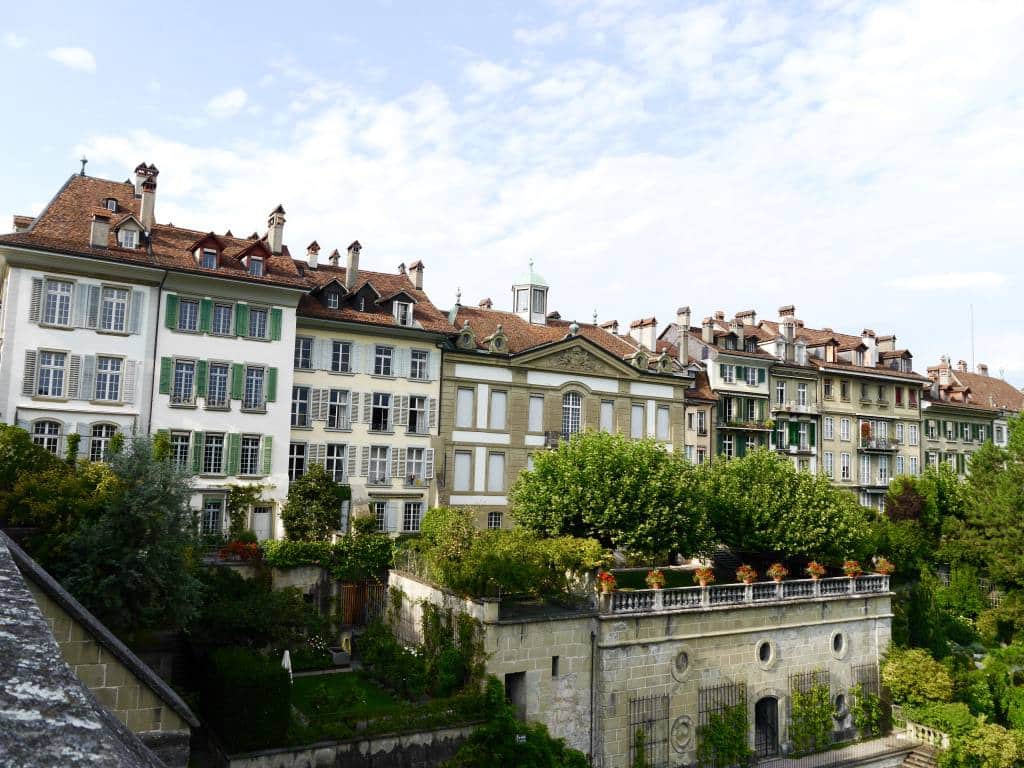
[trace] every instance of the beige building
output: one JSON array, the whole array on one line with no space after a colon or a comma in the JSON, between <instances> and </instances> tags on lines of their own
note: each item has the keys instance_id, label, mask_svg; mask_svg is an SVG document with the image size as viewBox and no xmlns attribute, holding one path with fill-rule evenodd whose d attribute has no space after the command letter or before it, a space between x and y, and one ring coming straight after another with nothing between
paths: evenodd
<instances>
[{"instance_id":1,"label":"beige building","mask_svg":"<svg viewBox=\"0 0 1024 768\"><path fill-rule=\"evenodd\" d=\"M1008 439L1008 416L1024 411L1024 393L1001 377L991 376L987 365L980 362L974 372L969 370L966 361L960 360L956 366L951 365L949 358L944 357L939 364L928 368L928 375L932 383L931 395L933 400L955 403L962 403L994 411L992 422L991 438L997 446L1006 447ZM945 432L944 424L941 431L936 425L936 431Z\"/></svg>"},{"instance_id":2,"label":"beige building","mask_svg":"<svg viewBox=\"0 0 1024 768\"><path fill-rule=\"evenodd\" d=\"M398 534L418 532L424 512L435 500L435 440L438 434L441 360L440 344L454 329L422 290L424 266L420 261L394 275L360 269L360 243L349 245L345 267L336 250L324 265L319 262L319 247L314 241L307 250L307 261L300 265L305 278L315 286L298 306L294 361L294 382L291 393L291 434L288 465L289 481L301 476L312 463L323 465L337 482L349 484L352 492L351 512L373 515L380 530ZM349 530L348 508L339 511L339 531Z\"/></svg>"}]
</instances>

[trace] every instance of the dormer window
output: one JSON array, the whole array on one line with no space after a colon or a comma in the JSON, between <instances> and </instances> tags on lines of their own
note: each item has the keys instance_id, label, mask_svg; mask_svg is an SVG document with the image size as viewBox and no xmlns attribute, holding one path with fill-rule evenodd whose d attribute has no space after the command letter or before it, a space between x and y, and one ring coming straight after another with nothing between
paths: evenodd
<instances>
[{"instance_id":1,"label":"dormer window","mask_svg":"<svg viewBox=\"0 0 1024 768\"><path fill-rule=\"evenodd\" d=\"M339 294L335 291L331 291L326 296L326 306L331 309L339 309Z\"/></svg>"},{"instance_id":2,"label":"dormer window","mask_svg":"<svg viewBox=\"0 0 1024 768\"><path fill-rule=\"evenodd\" d=\"M217 252L215 249L203 248L200 255L200 267L207 269L217 269Z\"/></svg>"},{"instance_id":3,"label":"dormer window","mask_svg":"<svg viewBox=\"0 0 1024 768\"><path fill-rule=\"evenodd\" d=\"M107 198L104 203L104 207L111 212L117 212L117 203L116 199L112 198Z\"/></svg>"},{"instance_id":4,"label":"dormer window","mask_svg":"<svg viewBox=\"0 0 1024 768\"><path fill-rule=\"evenodd\" d=\"M524 288L522 289L517 289L515 301L515 311L518 312L522 311L525 312L529 312L529 289Z\"/></svg>"},{"instance_id":5,"label":"dormer window","mask_svg":"<svg viewBox=\"0 0 1024 768\"><path fill-rule=\"evenodd\" d=\"M122 248L133 249L137 246L137 232L133 229L126 229L119 230L118 236L119 238L119 244Z\"/></svg>"},{"instance_id":6,"label":"dormer window","mask_svg":"<svg viewBox=\"0 0 1024 768\"><path fill-rule=\"evenodd\" d=\"M250 256L248 263L248 271L250 275L259 277L264 275L264 262L263 258L255 256Z\"/></svg>"},{"instance_id":7,"label":"dormer window","mask_svg":"<svg viewBox=\"0 0 1024 768\"><path fill-rule=\"evenodd\" d=\"M407 302L403 302L395 301L393 310L395 319L398 324L404 326L408 326L412 325L412 305Z\"/></svg>"},{"instance_id":8,"label":"dormer window","mask_svg":"<svg viewBox=\"0 0 1024 768\"><path fill-rule=\"evenodd\" d=\"M863 350L856 350L854 356L855 364L859 366L863 366L864 364L865 355Z\"/></svg>"},{"instance_id":9,"label":"dormer window","mask_svg":"<svg viewBox=\"0 0 1024 768\"><path fill-rule=\"evenodd\" d=\"M755 352L757 349L757 340L754 338L748 338L745 343L747 352Z\"/></svg>"},{"instance_id":10,"label":"dormer window","mask_svg":"<svg viewBox=\"0 0 1024 768\"><path fill-rule=\"evenodd\" d=\"M546 302L546 290L539 288L533 288L533 311L535 314L546 315L546 310L545 306Z\"/></svg>"}]
</instances>

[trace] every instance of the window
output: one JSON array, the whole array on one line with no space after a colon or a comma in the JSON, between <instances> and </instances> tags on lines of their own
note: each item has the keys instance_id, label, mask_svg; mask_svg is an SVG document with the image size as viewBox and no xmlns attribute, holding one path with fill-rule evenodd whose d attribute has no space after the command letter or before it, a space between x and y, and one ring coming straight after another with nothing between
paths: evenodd
<instances>
[{"instance_id":1,"label":"window","mask_svg":"<svg viewBox=\"0 0 1024 768\"><path fill-rule=\"evenodd\" d=\"M823 397L826 399L833 399L833 382L831 378L827 378L823 380Z\"/></svg>"},{"instance_id":2,"label":"window","mask_svg":"<svg viewBox=\"0 0 1024 768\"><path fill-rule=\"evenodd\" d=\"M888 423L883 421L873 422L873 427L872 432L875 437L885 441L888 439Z\"/></svg>"},{"instance_id":3,"label":"window","mask_svg":"<svg viewBox=\"0 0 1024 768\"><path fill-rule=\"evenodd\" d=\"M545 291L542 289L534 288L532 292L532 312L536 314L545 314Z\"/></svg>"},{"instance_id":4,"label":"window","mask_svg":"<svg viewBox=\"0 0 1024 768\"><path fill-rule=\"evenodd\" d=\"M327 427L330 429L340 429L345 430L350 429L351 425L350 414L350 394L347 390L331 389L329 395Z\"/></svg>"},{"instance_id":5,"label":"window","mask_svg":"<svg viewBox=\"0 0 1024 768\"><path fill-rule=\"evenodd\" d=\"M250 275L259 277L263 275L264 271L264 262L263 258L254 256L249 256L248 271Z\"/></svg>"},{"instance_id":6,"label":"window","mask_svg":"<svg viewBox=\"0 0 1024 768\"><path fill-rule=\"evenodd\" d=\"M375 345L374 366L373 371L374 375L383 376L393 376L393 360L394 350L392 347L381 345Z\"/></svg>"},{"instance_id":7,"label":"window","mask_svg":"<svg viewBox=\"0 0 1024 768\"><path fill-rule=\"evenodd\" d=\"M506 425L507 392L503 391L492 390L490 394L489 419L489 429L496 430L504 429Z\"/></svg>"},{"instance_id":8,"label":"window","mask_svg":"<svg viewBox=\"0 0 1024 768\"><path fill-rule=\"evenodd\" d=\"M224 408L228 406L228 385L229 367L227 363L210 363L208 370L208 379L205 402L207 408Z\"/></svg>"},{"instance_id":9,"label":"window","mask_svg":"<svg viewBox=\"0 0 1024 768\"><path fill-rule=\"evenodd\" d=\"M840 397L842 401L850 401L850 382L846 380L842 380L840 383Z\"/></svg>"},{"instance_id":10,"label":"window","mask_svg":"<svg viewBox=\"0 0 1024 768\"><path fill-rule=\"evenodd\" d=\"M529 293L528 289L519 289L516 291L515 302L515 312L529 311Z\"/></svg>"},{"instance_id":11,"label":"window","mask_svg":"<svg viewBox=\"0 0 1024 768\"><path fill-rule=\"evenodd\" d=\"M877 385L877 400L881 402L886 401L886 388L882 385Z\"/></svg>"},{"instance_id":12,"label":"window","mask_svg":"<svg viewBox=\"0 0 1024 768\"><path fill-rule=\"evenodd\" d=\"M308 427L310 424L309 403L310 399L310 388L305 386L293 386L292 393L291 418L291 427Z\"/></svg>"},{"instance_id":13,"label":"window","mask_svg":"<svg viewBox=\"0 0 1024 768\"><path fill-rule=\"evenodd\" d=\"M170 453L173 466L180 470L188 470L189 464L190 434L187 432L172 432L170 436Z\"/></svg>"},{"instance_id":14,"label":"window","mask_svg":"<svg viewBox=\"0 0 1024 768\"><path fill-rule=\"evenodd\" d=\"M1003 427L1000 425L996 425L994 431L994 442L998 445L1002 445L1004 440L1003 433Z\"/></svg>"},{"instance_id":15,"label":"window","mask_svg":"<svg viewBox=\"0 0 1024 768\"><path fill-rule=\"evenodd\" d=\"M630 421L630 436L634 439L640 439L644 437L645 431L645 409L643 405L637 404L632 404L630 412L631 416Z\"/></svg>"},{"instance_id":16,"label":"window","mask_svg":"<svg viewBox=\"0 0 1024 768\"><path fill-rule=\"evenodd\" d=\"M731 458L735 455L734 442L734 436L730 434L722 437L722 455L727 458Z\"/></svg>"},{"instance_id":17,"label":"window","mask_svg":"<svg viewBox=\"0 0 1024 768\"><path fill-rule=\"evenodd\" d=\"M260 474L260 446L261 440L259 436L255 435L242 435L240 443L240 452L239 475L256 475Z\"/></svg>"},{"instance_id":18,"label":"window","mask_svg":"<svg viewBox=\"0 0 1024 768\"><path fill-rule=\"evenodd\" d=\"M529 398L528 411L528 432L539 432L543 431L543 413L544 399L542 395L531 395Z\"/></svg>"},{"instance_id":19,"label":"window","mask_svg":"<svg viewBox=\"0 0 1024 768\"><path fill-rule=\"evenodd\" d=\"M784 404L785 400L785 382L780 380L776 382L775 389L776 399L776 403L780 405Z\"/></svg>"},{"instance_id":20,"label":"window","mask_svg":"<svg viewBox=\"0 0 1024 768\"><path fill-rule=\"evenodd\" d=\"M73 284L67 281L46 280L46 292L43 319L44 323L52 325L65 326L70 325L71 300Z\"/></svg>"},{"instance_id":21,"label":"window","mask_svg":"<svg viewBox=\"0 0 1024 768\"><path fill-rule=\"evenodd\" d=\"M425 396L409 396L407 432L418 434L426 434L429 430L427 414L427 400Z\"/></svg>"},{"instance_id":22,"label":"window","mask_svg":"<svg viewBox=\"0 0 1024 768\"><path fill-rule=\"evenodd\" d=\"M950 421L945 421L945 435L947 440L952 441L956 439L955 427L954 423Z\"/></svg>"},{"instance_id":23,"label":"window","mask_svg":"<svg viewBox=\"0 0 1024 768\"><path fill-rule=\"evenodd\" d=\"M342 483L347 482L347 459L346 444L330 443L326 447L326 453L325 468L328 474L335 482Z\"/></svg>"},{"instance_id":24,"label":"window","mask_svg":"<svg viewBox=\"0 0 1024 768\"><path fill-rule=\"evenodd\" d=\"M349 342L334 340L332 346L331 371L336 372L351 372L351 343Z\"/></svg>"},{"instance_id":25,"label":"window","mask_svg":"<svg viewBox=\"0 0 1024 768\"><path fill-rule=\"evenodd\" d=\"M408 532L418 532L420 529L420 525L423 507L423 503L419 501L408 501L404 503L403 516L403 531Z\"/></svg>"},{"instance_id":26,"label":"window","mask_svg":"<svg viewBox=\"0 0 1024 768\"><path fill-rule=\"evenodd\" d=\"M656 411L656 436L658 440L665 441L670 440L670 413L668 405L658 405Z\"/></svg>"},{"instance_id":27,"label":"window","mask_svg":"<svg viewBox=\"0 0 1024 768\"><path fill-rule=\"evenodd\" d=\"M577 392L568 392L563 395L562 412L562 434L569 435L577 433L581 430L582 400L581 394Z\"/></svg>"},{"instance_id":28,"label":"window","mask_svg":"<svg viewBox=\"0 0 1024 768\"><path fill-rule=\"evenodd\" d=\"M830 416L823 418L823 438L830 440L834 439L834 418Z\"/></svg>"},{"instance_id":29,"label":"window","mask_svg":"<svg viewBox=\"0 0 1024 768\"><path fill-rule=\"evenodd\" d=\"M126 327L126 319L129 296L129 291L123 288L103 287L101 297L100 330L112 332L124 332Z\"/></svg>"},{"instance_id":30,"label":"window","mask_svg":"<svg viewBox=\"0 0 1024 768\"><path fill-rule=\"evenodd\" d=\"M95 400L116 402L120 401L122 360L118 358L99 356L96 362L95 395Z\"/></svg>"},{"instance_id":31,"label":"window","mask_svg":"<svg viewBox=\"0 0 1024 768\"><path fill-rule=\"evenodd\" d=\"M265 408L264 388L265 370L262 366L247 366L245 370L244 389L242 408L248 410L261 410Z\"/></svg>"},{"instance_id":32,"label":"window","mask_svg":"<svg viewBox=\"0 0 1024 768\"><path fill-rule=\"evenodd\" d=\"M397 324L404 326L412 326L412 307L411 303L395 301L394 304L394 316Z\"/></svg>"},{"instance_id":33,"label":"window","mask_svg":"<svg viewBox=\"0 0 1024 768\"><path fill-rule=\"evenodd\" d=\"M909 467L910 475L914 476L918 475L919 471L918 462L918 457L912 456L909 459Z\"/></svg>"},{"instance_id":34,"label":"window","mask_svg":"<svg viewBox=\"0 0 1024 768\"><path fill-rule=\"evenodd\" d=\"M117 202L115 198L107 198L105 201L105 207L107 211L113 212L117 212Z\"/></svg>"},{"instance_id":35,"label":"window","mask_svg":"<svg viewBox=\"0 0 1024 768\"><path fill-rule=\"evenodd\" d=\"M371 420L370 428L372 431L385 432L390 431L391 427L391 395L387 393L373 393L372 397Z\"/></svg>"},{"instance_id":36,"label":"window","mask_svg":"<svg viewBox=\"0 0 1024 768\"><path fill-rule=\"evenodd\" d=\"M917 391L913 389L908 389L908 397L909 407L916 408L918 404L917 399L918 395Z\"/></svg>"},{"instance_id":37,"label":"window","mask_svg":"<svg viewBox=\"0 0 1024 768\"><path fill-rule=\"evenodd\" d=\"M871 473L871 467L870 456L861 454L859 462L860 463L859 470L859 482L862 484L870 483Z\"/></svg>"},{"instance_id":38,"label":"window","mask_svg":"<svg viewBox=\"0 0 1024 768\"><path fill-rule=\"evenodd\" d=\"M849 441L851 438L851 422L849 418L842 418L840 421L840 440L845 441Z\"/></svg>"},{"instance_id":39,"label":"window","mask_svg":"<svg viewBox=\"0 0 1024 768\"><path fill-rule=\"evenodd\" d=\"M731 383L735 382L735 366L731 365L722 365L721 371L723 380L726 383Z\"/></svg>"},{"instance_id":40,"label":"window","mask_svg":"<svg viewBox=\"0 0 1024 768\"><path fill-rule=\"evenodd\" d=\"M865 362L865 354L863 350L857 350L854 355L855 364L859 366L864 366Z\"/></svg>"},{"instance_id":41,"label":"window","mask_svg":"<svg viewBox=\"0 0 1024 768\"><path fill-rule=\"evenodd\" d=\"M32 442L37 445L54 454L58 454L61 431L61 426L59 422L48 420L36 422L33 426L32 437Z\"/></svg>"},{"instance_id":42,"label":"window","mask_svg":"<svg viewBox=\"0 0 1024 768\"><path fill-rule=\"evenodd\" d=\"M897 423L895 426L895 433L894 437L897 442L903 442L904 436L904 425L901 423Z\"/></svg>"},{"instance_id":43,"label":"window","mask_svg":"<svg viewBox=\"0 0 1024 768\"><path fill-rule=\"evenodd\" d=\"M223 474L224 468L224 435L207 433L204 439L204 449L202 469L204 474Z\"/></svg>"},{"instance_id":44,"label":"window","mask_svg":"<svg viewBox=\"0 0 1024 768\"><path fill-rule=\"evenodd\" d=\"M195 361L176 360L174 368L174 376L170 401L172 405L189 405L193 403L195 365Z\"/></svg>"},{"instance_id":45,"label":"window","mask_svg":"<svg viewBox=\"0 0 1024 768\"><path fill-rule=\"evenodd\" d=\"M809 449L809 443L808 424L805 422L801 422L798 429L799 445L800 449L804 451Z\"/></svg>"},{"instance_id":46,"label":"window","mask_svg":"<svg viewBox=\"0 0 1024 768\"><path fill-rule=\"evenodd\" d=\"M306 470L306 465L307 447L305 443L298 443L294 442L289 445L288 474L289 480L295 480L302 476Z\"/></svg>"},{"instance_id":47,"label":"window","mask_svg":"<svg viewBox=\"0 0 1024 768\"><path fill-rule=\"evenodd\" d=\"M698 447L696 450L696 464L699 466L704 464L706 460L706 449L702 447Z\"/></svg>"},{"instance_id":48,"label":"window","mask_svg":"<svg viewBox=\"0 0 1024 768\"><path fill-rule=\"evenodd\" d=\"M232 329L233 306L229 304L218 303L213 305L212 326L212 333L215 335L231 335Z\"/></svg>"},{"instance_id":49,"label":"window","mask_svg":"<svg viewBox=\"0 0 1024 768\"><path fill-rule=\"evenodd\" d=\"M405 474L407 483L411 485L423 480L425 475L425 449L418 447L406 449L406 459Z\"/></svg>"},{"instance_id":50,"label":"window","mask_svg":"<svg viewBox=\"0 0 1024 768\"><path fill-rule=\"evenodd\" d=\"M339 309L339 293L336 291L331 291L326 294L326 304L328 308L333 309Z\"/></svg>"},{"instance_id":51,"label":"window","mask_svg":"<svg viewBox=\"0 0 1024 768\"><path fill-rule=\"evenodd\" d=\"M903 393L904 391L902 387L894 387L894 395L895 405L902 407L903 405Z\"/></svg>"},{"instance_id":52,"label":"window","mask_svg":"<svg viewBox=\"0 0 1024 768\"><path fill-rule=\"evenodd\" d=\"M65 396L64 377L66 354L62 352L40 351L38 355L38 377L36 391L37 395L57 398Z\"/></svg>"},{"instance_id":53,"label":"window","mask_svg":"<svg viewBox=\"0 0 1024 768\"><path fill-rule=\"evenodd\" d=\"M861 383L860 388L860 397L861 401L866 401L870 400L869 387L868 383Z\"/></svg>"},{"instance_id":54,"label":"window","mask_svg":"<svg viewBox=\"0 0 1024 768\"><path fill-rule=\"evenodd\" d=\"M746 401L746 417L749 423L757 420L757 401L750 399Z\"/></svg>"},{"instance_id":55,"label":"window","mask_svg":"<svg viewBox=\"0 0 1024 768\"><path fill-rule=\"evenodd\" d=\"M488 453L488 459L486 485L486 491L493 493L499 493L505 491L505 454L501 453Z\"/></svg>"},{"instance_id":56,"label":"window","mask_svg":"<svg viewBox=\"0 0 1024 768\"><path fill-rule=\"evenodd\" d=\"M297 336L295 340L294 363L294 369L308 370L312 368L312 357L313 339L310 337L305 337Z\"/></svg>"},{"instance_id":57,"label":"window","mask_svg":"<svg viewBox=\"0 0 1024 768\"><path fill-rule=\"evenodd\" d=\"M905 461L903 456L897 456L895 464L895 472L896 476L903 476L905 469Z\"/></svg>"},{"instance_id":58,"label":"window","mask_svg":"<svg viewBox=\"0 0 1024 768\"><path fill-rule=\"evenodd\" d=\"M608 433L613 432L614 426L614 405L613 401L603 400L600 405L600 422L599 427L601 431Z\"/></svg>"},{"instance_id":59,"label":"window","mask_svg":"<svg viewBox=\"0 0 1024 768\"><path fill-rule=\"evenodd\" d=\"M841 453L840 457L841 461L840 474L840 479L848 482L851 478L851 455L848 453Z\"/></svg>"},{"instance_id":60,"label":"window","mask_svg":"<svg viewBox=\"0 0 1024 768\"><path fill-rule=\"evenodd\" d=\"M386 532L387 528L387 503L383 501L376 501L370 503L371 512L373 513L376 523L378 532Z\"/></svg>"},{"instance_id":61,"label":"window","mask_svg":"<svg viewBox=\"0 0 1024 768\"><path fill-rule=\"evenodd\" d=\"M457 391L456 414L456 427L472 427L473 423L474 399L474 390L469 388L459 388Z\"/></svg>"},{"instance_id":62,"label":"window","mask_svg":"<svg viewBox=\"0 0 1024 768\"><path fill-rule=\"evenodd\" d=\"M911 446L917 446L919 443L919 428L917 424L910 424L908 427L908 441Z\"/></svg>"},{"instance_id":63,"label":"window","mask_svg":"<svg viewBox=\"0 0 1024 768\"><path fill-rule=\"evenodd\" d=\"M487 517L487 528L491 530L501 529L502 513L497 511L489 511Z\"/></svg>"},{"instance_id":64,"label":"window","mask_svg":"<svg viewBox=\"0 0 1024 768\"><path fill-rule=\"evenodd\" d=\"M123 229L118 232L119 238L119 243L122 248L131 249L135 249L137 242L137 232L133 229Z\"/></svg>"},{"instance_id":65,"label":"window","mask_svg":"<svg viewBox=\"0 0 1024 768\"><path fill-rule=\"evenodd\" d=\"M882 455L878 457L878 484L888 484L889 480L889 457L886 455Z\"/></svg>"},{"instance_id":66,"label":"window","mask_svg":"<svg viewBox=\"0 0 1024 768\"><path fill-rule=\"evenodd\" d=\"M216 269L217 265L217 251L214 249L207 249L203 248L201 253L200 262L200 266L205 269Z\"/></svg>"},{"instance_id":67,"label":"window","mask_svg":"<svg viewBox=\"0 0 1024 768\"><path fill-rule=\"evenodd\" d=\"M385 446L371 446L370 451L368 484L381 485L390 482L390 462L389 449Z\"/></svg>"},{"instance_id":68,"label":"window","mask_svg":"<svg viewBox=\"0 0 1024 768\"><path fill-rule=\"evenodd\" d=\"M937 422L933 420L926 420L926 434L929 439L937 439Z\"/></svg>"},{"instance_id":69,"label":"window","mask_svg":"<svg viewBox=\"0 0 1024 768\"><path fill-rule=\"evenodd\" d=\"M196 332L198 327L199 301L190 299L181 299L179 302L178 317L178 331Z\"/></svg>"},{"instance_id":70,"label":"window","mask_svg":"<svg viewBox=\"0 0 1024 768\"><path fill-rule=\"evenodd\" d=\"M830 479L834 478L834 457L832 452L825 452L823 455L823 462L825 475Z\"/></svg>"},{"instance_id":71,"label":"window","mask_svg":"<svg viewBox=\"0 0 1024 768\"><path fill-rule=\"evenodd\" d=\"M963 441L968 442L971 440L971 428L970 424L966 423L961 423L961 437Z\"/></svg>"},{"instance_id":72,"label":"window","mask_svg":"<svg viewBox=\"0 0 1024 768\"><path fill-rule=\"evenodd\" d=\"M802 407L807 405L807 401L808 385L805 383L799 383L797 387L797 404Z\"/></svg>"},{"instance_id":73,"label":"window","mask_svg":"<svg viewBox=\"0 0 1024 768\"><path fill-rule=\"evenodd\" d=\"M746 449L748 453L756 450L759 446L758 439L754 436L751 435L746 438Z\"/></svg>"},{"instance_id":74,"label":"window","mask_svg":"<svg viewBox=\"0 0 1024 768\"><path fill-rule=\"evenodd\" d=\"M707 430L706 421L707 413L702 410L697 412L697 429L698 435L707 435Z\"/></svg>"},{"instance_id":75,"label":"window","mask_svg":"<svg viewBox=\"0 0 1024 768\"><path fill-rule=\"evenodd\" d=\"M252 338L267 338L268 334L268 310L264 308L249 308L249 325L248 336Z\"/></svg>"},{"instance_id":76,"label":"window","mask_svg":"<svg viewBox=\"0 0 1024 768\"><path fill-rule=\"evenodd\" d=\"M684 454L687 461L692 464L694 460L694 446L690 445L686 445L684 448Z\"/></svg>"},{"instance_id":77,"label":"window","mask_svg":"<svg viewBox=\"0 0 1024 768\"><path fill-rule=\"evenodd\" d=\"M415 350L411 350L410 365L410 373L409 378L417 380L427 380L429 376L428 366L429 354L426 350Z\"/></svg>"},{"instance_id":78,"label":"window","mask_svg":"<svg viewBox=\"0 0 1024 768\"><path fill-rule=\"evenodd\" d=\"M201 525L201 533L206 536L221 535L223 531L222 515L223 511L223 499L211 499L209 498L204 500L203 513Z\"/></svg>"},{"instance_id":79,"label":"window","mask_svg":"<svg viewBox=\"0 0 1024 768\"><path fill-rule=\"evenodd\" d=\"M784 449L789 445L788 435L788 423L780 420L776 425L776 448Z\"/></svg>"},{"instance_id":80,"label":"window","mask_svg":"<svg viewBox=\"0 0 1024 768\"><path fill-rule=\"evenodd\" d=\"M752 367L747 366L745 370L746 376L746 381L747 385L752 386L756 386L757 382L758 374L759 369Z\"/></svg>"},{"instance_id":81,"label":"window","mask_svg":"<svg viewBox=\"0 0 1024 768\"><path fill-rule=\"evenodd\" d=\"M456 451L454 455L454 471L453 490L460 491L466 491L470 490L470 485L472 458L471 452L467 451Z\"/></svg>"}]
</instances>

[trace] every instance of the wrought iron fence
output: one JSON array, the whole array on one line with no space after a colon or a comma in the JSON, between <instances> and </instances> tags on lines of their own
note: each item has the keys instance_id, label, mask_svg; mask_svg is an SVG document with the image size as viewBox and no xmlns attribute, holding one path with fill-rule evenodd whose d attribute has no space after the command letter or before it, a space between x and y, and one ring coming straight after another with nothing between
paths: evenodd
<instances>
[{"instance_id":1,"label":"wrought iron fence","mask_svg":"<svg viewBox=\"0 0 1024 768\"><path fill-rule=\"evenodd\" d=\"M668 747L669 743L668 724L669 698L666 694L631 698L629 705L629 765L637 764L638 748L643 743L644 765L650 768L669 768Z\"/></svg>"},{"instance_id":2,"label":"wrought iron fence","mask_svg":"<svg viewBox=\"0 0 1024 768\"><path fill-rule=\"evenodd\" d=\"M698 691L698 744L702 744L707 729L711 724L713 716L724 716L728 711L741 706L745 714L747 705L747 691L745 683L738 683L726 682L715 686L701 687ZM697 765L701 768L728 768L727 764L723 762L714 754L709 755L705 754L702 761L698 760Z\"/></svg>"}]
</instances>

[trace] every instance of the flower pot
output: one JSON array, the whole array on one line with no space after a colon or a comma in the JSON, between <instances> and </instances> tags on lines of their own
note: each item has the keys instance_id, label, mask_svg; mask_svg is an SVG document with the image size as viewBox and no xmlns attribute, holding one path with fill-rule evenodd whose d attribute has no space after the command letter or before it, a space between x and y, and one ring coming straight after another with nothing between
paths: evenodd
<instances>
[{"instance_id":1,"label":"flower pot","mask_svg":"<svg viewBox=\"0 0 1024 768\"><path fill-rule=\"evenodd\" d=\"M655 590L659 590L663 588L663 585L659 584L650 584L647 586L651 589Z\"/></svg>"},{"instance_id":2,"label":"flower pot","mask_svg":"<svg viewBox=\"0 0 1024 768\"><path fill-rule=\"evenodd\" d=\"M600 590L602 594L610 594L613 590L613 586L606 584L602 584Z\"/></svg>"},{"instance_id":3,"label":"flower pot","mask_svg":"<svg viewBox=\"0 0 1024 768\"><path fill-rule=\"evenodd\" d=\"M331 648L330 651L332 659L332 663L336 666L348 666L351 662L351 657L349 652L340 648Z\"/></svg>"},{"instance_id":4,"label":"flower pot","mask_svg":"<svg viewBox=\"0 0 1024 768\"><path fill-rule=\"evenodd\" d=\"M699 583L700 588L706 588L708 583L706 579L701 579L700 578Z\"/></svg>"},{"instance_id":5,"label":"flower pot","mask_svg":"<svg viewBox=\"0 0 1024 768\"><path fill-rule=\"evenodd\" d=\"M816 581L820 579L821 578L820 574L810 574L810 579L814 581Z\"/></svg>"},{"instance_id":6,"label":"flower pot","mask_svg":"<svg viewBox=\"0 0 1024 768\"><path fill-rule=\"evenodd\" d=\"M777 583L781 583L783 579L783 577L779 576L775 577L773 577L774 582Z\"/></svg>"},{"instance_id":7,"label":"flower pot","mask_svg":"<svg viewBox=\"0 0 1024 768\"><path fill-rule=\"evenodd\" d=\"M755 582L753 578L747 578L749 579L744 579L743 582L746 585L751 585Z\"/></svg>"}]
</instances>

